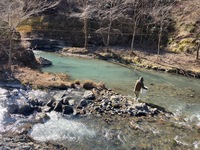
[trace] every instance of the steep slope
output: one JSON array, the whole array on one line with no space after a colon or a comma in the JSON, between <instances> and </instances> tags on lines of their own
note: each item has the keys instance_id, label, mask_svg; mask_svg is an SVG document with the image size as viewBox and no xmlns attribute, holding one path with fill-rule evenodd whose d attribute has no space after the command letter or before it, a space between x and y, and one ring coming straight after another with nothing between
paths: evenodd
<instances>
[{"instance_id":1,"label":"steep slope","mask_svg":"<svg viewBox=\"0 0 200 150\"><path fill-rule=\"evenodd\" d=\"M184 52L193 53L197 50L197 46L200 38L200 1L198 0L182 0L180 4L179 2L174 8L172 12L174 21L175 21L175 31L172 36L169 43L169 49L176 52Z\"/></svg>"}]
</instances>

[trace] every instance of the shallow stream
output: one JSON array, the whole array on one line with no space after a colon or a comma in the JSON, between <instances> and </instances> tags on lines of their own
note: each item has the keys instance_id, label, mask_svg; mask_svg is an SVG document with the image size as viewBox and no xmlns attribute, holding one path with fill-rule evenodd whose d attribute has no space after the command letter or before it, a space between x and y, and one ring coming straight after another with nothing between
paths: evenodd
<instances>
[{"instance_id":1,"label":"shallow stream","mask_svg":"<svg viewBox=\"0 0 200 150\"><path fill-rule=\"evenodd\" d=\"M198 79L188 78L176 75L172 75L158 72L121 66L116 64L100 60L92 59L86 59L67 57L63 57L57 54L41 52L35 52L36 56L41 56L52 61L53 62L53 66L43 68L43 71L50 72L60 72L69 74L72 79L87 80L92 80L105 83L107 87L111 88L118 92L128 96L134 97L132 91L135 81L141 76L143 76L145 84L149 89L145 96L140 95L140 100L159 105L172 112L176 116L172 119L170 119L166 122L159 117L151 118L148 120L137 121L130 119L122 118L114 122L106 123L103 118L90 116L86 117L75 117L71 116L65 117L53 112L49 114L50 120L43 124L36 124L30 134L34 139L42 141L56 141L64 144L71 149L82 150L113 150L147 149L149 150L154 149L158 150L163 149L200 149L200 134L196 127L196 126L200 126L200 80ZM138 128L136 129L131 128L132 123Z\"/></svg>"},{"instance_id":2,"label":"shallow stream","mask_svg":"<svg viewBox=\"0 0 200 150\"><path fill-rule=\"evenodd\" d=\"M66 73L70 75L72 79L87 80L92 80L105 83L107 87L111 88L120 93L135 97L132 91L135 81L141 76L143 76L145 85L149 88L147 94L144 96L140 95L140 100L153 103L166 108L168 110L179 115L187 115L200 114L200 79L189 78L177 75L173 75L149 70L129 68L105 61L94 59L84 59L68 57L63 57L57 54L40 52L36 51L36 56L41 56L50 60L53 62L53 66L43 68L43 71L50 72L55 72Z\"/></svg>"}]
</instances>

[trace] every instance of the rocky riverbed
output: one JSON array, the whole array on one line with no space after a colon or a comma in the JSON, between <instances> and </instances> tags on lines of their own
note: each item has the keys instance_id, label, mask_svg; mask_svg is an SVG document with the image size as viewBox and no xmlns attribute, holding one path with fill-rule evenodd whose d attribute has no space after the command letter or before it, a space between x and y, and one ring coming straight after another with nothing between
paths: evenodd
<instances>
[{"instance_id":1,"label":"rocky riverbed","mask_svg":"<svg viewBox=\"0 0 200 150\"><path fill-rule=\"evenodd\" d=\"M157 115L162 112L160 109L151 107L149 105L134 100L134 98L121 95L113 91L101 86L91 88L87 89L82 88L79 84L75 84L73 88L68 88L64 90L50 89L47 90L31 89L31 87L26 87L20 88L20 86L10 88L2 87L0 89L0 105L2 108L0 120L1 134L0 138L1 140L0 145L1 149L15 149L19 148L26 149L66 149L66 148L52 142L48 143L41 143L34 140L29 136L29 134L34 124L39 123L44 123L49 119L48 112L54 111L63 115L82 116L92 115L104 118L104 120L112 122L113 119L126 117L139 118L144 116L151 117ZM136 128L135 124L130 124L132 128Z\"/></svg>"}]
</instances>

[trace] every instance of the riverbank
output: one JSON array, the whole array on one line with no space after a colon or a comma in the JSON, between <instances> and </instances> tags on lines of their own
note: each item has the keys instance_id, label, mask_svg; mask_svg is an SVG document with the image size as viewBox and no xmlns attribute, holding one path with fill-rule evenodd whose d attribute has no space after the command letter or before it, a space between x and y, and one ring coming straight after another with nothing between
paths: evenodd
<instances>
[{"instance_id":1,"label":"riverbank","mask_svg":"<svg viewBox=\"0 0 200 150\"><path fill-rule=\"evenodd\" d=\"M68 48L64 48L61 52L61 54L65 56L69 56L87 58L97 58L99 59L115 61L126 65L139 67L142 68L151 69L157 71L165 72L169 73L178 74L189 77L200 78L200 60L196 59L195 55L183 53L176 53L162 50L159 56L155 50L136 49L132 51L128 48L120 47L111 47L108 52L105 48L98 47L100 48L92 48L87 50L83 48L79 48L69 47Z\"/></svg>"}]
</instances>

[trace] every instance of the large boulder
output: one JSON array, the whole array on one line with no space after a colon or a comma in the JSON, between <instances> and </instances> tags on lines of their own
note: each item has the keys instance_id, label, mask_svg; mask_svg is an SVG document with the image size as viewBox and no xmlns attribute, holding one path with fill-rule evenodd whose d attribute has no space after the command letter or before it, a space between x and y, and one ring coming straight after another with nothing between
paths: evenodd
<instances>
[{"instance_id":1,"label":"large boulder","mask_svg":"<svg viewBox=\"0 0 200 150\"><path fill-rule=\"evenodd\" d=\"M24 105L19 107L18 110L18 114L27 115L28 115L32 114L35 108L34 108L27 104Z\"/></svg>"},{"instance_id":2,"label":"large boulder","mask_svg":"<svg viewBox=\"0 0 200 150\"><path fill-rule=\"evenodd\" d=\"M8 105L7 110L10 114L17 114L18 112L18 105L16 104L10 104L12 105Z\"/></svg>"},{"instance_id":3,"label":"large boulder","mask_svg":"<svg viewBox=\"0 0 200 150\"><path fill-rule=\"evenodd\" d=\"M36 108L32 107L28 104L27 104L20 106L16 104L10 104L12 105L8 105L7 109L10 114L21 114L27 116L25 115L30 115L35 109Z\"/></svg>"},{"instance_id":4,"label":"large boulder","mask_svg":"<svg viewBox=\"0 0 200 150\"><path fill-rule=\"evenodd\" d=\"M51 66L52 64L52 62L51 61L46 59L42 57L38 57L40 58L37 58L38 63L42 66L44 67L45 66Z\"/></svg>"},{"instance_id":5,"label":"large boulder","mask_svg":"<svg viewBox=\"0 0 200 150\"><path fill-rule=\"evenodd\" d=\"M38 63L32 50L26 50L22 48L19 49L14 51L13 56L13 64L16 64L20 66L26 66L34 69L38 69L39 67L39 63Z\"/></svg>"}]
</instances>

